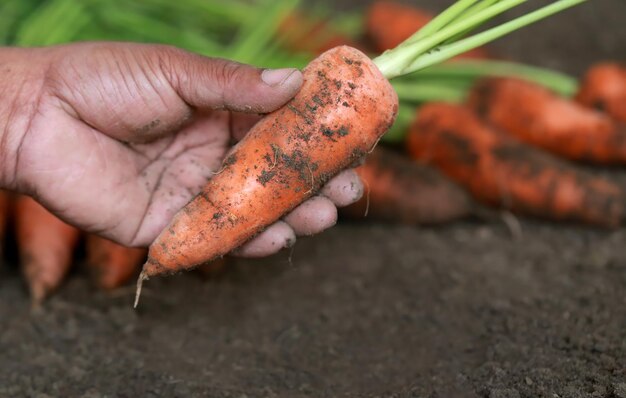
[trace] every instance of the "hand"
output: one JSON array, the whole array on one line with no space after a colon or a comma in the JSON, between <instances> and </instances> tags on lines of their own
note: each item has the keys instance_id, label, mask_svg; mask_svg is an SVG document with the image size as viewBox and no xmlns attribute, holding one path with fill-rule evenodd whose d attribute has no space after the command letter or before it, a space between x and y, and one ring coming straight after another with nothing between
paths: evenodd
<instances>
[{"instance_id":1,"label":"hand","mask_svg":"<svg viewBox=\"0 0 626 398\"><path fill-rule=\"evenodd\" d=\"M0 173L4 187L31 195L66 222L130 246L148 246L177 212L187 203L220 168L222 159L232 144L243 136L259 117L254 115L277 109L293 97L302 83L302 74L295 69L263 70L219 59L210 59L165 46L113 43L87 43L42 49L12 51L4 63L0 49L0 67L7 64L12 73L28 74L16 95L19 106L0 106L0 113L8 120L2 137ZM334 225L337 216L336 207L352 203L362 195L362 185L355 172L350 169L337 176L322 190L322 194L309 200L237 251L242 256L262 256L271 254L295 242L295 236L312 234Z\"/></svg>"}]
</instances>

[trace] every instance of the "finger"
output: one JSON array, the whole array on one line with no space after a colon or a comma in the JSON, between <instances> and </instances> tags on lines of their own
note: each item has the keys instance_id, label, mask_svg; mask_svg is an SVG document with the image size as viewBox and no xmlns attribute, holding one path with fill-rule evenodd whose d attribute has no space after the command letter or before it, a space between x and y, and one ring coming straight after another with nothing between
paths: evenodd
<instances>
[{"instance_id":1,"label":"finger","mask_svg":"<svg viewBox=\"0 0 626 398\"><path fill-rule=\"evenodd\" d=\"M280 251L281 249L293 246L296 240L296 236L294 230L285 222L279 221L269 227L253 239L231 253L236 256L252 258L265 257Z\"/></svg>"},{"instance_id":2,"label":"finger","mask_svg":"<svg viewBox=\"0 0 626 398\"><path fill-rule=\"evenodd\" d=\"M294 229L296 235L312 235L320 232L335 225L337 221L337 209L331 200L322 196L316 196L299 205L283 219Z\"/></svg>"},{"instance_id":3,"label":"finger","mask_svg":"<svg viewBox=\"0 0 626 398\"><path fill-rule=\"evenodd\" d=\"M363 196L363 184L360 178L354 169L349 169L342 172L333 178L325 185L321 191L321 193L328 198L338 207L344 207L356 202Z\"/></svg>"},{"instance_id":4,"label":"finger","mask_svg":"<svg viewBox=\"0 0 626 398\"><path fill-rule=\"evenodd\" d=\"M296 94L303 82L302 72L294 68L276 69L262 69L222 59L205 57L174 48L164 47L157 47L155 56L160 59L161 71L167 78L172 87L185 102L197 108L226 109L231 111L253 113L266 113L274 110L283 105Z\"/></svg>"},{"instance_id":5,"label":"finger","mask_svg":"<svg viewBox=\"0 0 626 398\"><path fill-rule=\"evenodd\" d=\"M55 48L58 53L50 69L50 84L51 94L59 99L62 107L67 113L115 139L128 142L150 142L178 130L189 121L200 111L223 109L253 113L267 113L283 105L295 95L302 83L302 74L296 69L281 69L277 70L261 69L222 59L208 58L169 46L122 43L82 43Z\"/></svg>"}]
</instances>

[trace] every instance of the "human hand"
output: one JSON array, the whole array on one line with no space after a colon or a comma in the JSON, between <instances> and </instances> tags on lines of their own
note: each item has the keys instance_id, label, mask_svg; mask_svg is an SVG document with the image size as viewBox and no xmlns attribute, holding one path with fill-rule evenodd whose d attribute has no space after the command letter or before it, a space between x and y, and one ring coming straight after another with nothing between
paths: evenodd
<instances>
[{"instance_id":1,"label":"human hand","mask_svg":"<svg viewBox=\"0 0 626 398\"><path fill-rule=\"evenodd\" d=\"M3 187L31 195L66 222L129 246L148 246L174 216L220 168L222 160L232 144L243 136L259 117L254 114L266 113L279 108L294 96L302 83L302 74L295 69L263 70L223 60L206 58L167 46L113 43L85 43L42 49L22 49L0 50L0 66L15 76L6 92L15 90L15 100L8 105L0 103L0 121L6 120L0 148L0 182ZM334 225L337 216L336 207L349 204L361 197L362 185L355 172L349 169L331 180L319 195L302 204L283 219L237 250L237 255L265 257L293 243L296 235L314 234Z\"/></svg>"}]
</instances>

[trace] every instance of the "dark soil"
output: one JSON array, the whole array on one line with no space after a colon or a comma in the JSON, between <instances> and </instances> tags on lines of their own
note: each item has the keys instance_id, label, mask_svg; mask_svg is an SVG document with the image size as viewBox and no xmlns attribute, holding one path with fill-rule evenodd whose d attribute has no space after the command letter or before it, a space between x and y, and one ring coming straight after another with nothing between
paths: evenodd
<instances>
[{"instance_id":1,"label":"dark soil","mask_svg":"<svg viewBox=\"0 0 626 398\"><path fill-rule=\"evenodd\" d=\"M318 237L299 241L289 262L288 253L259 261L237 261L220 279L207 282L189 274L147 282L138 312L132 309L132 287L110 295L96 291L79 271L43 309L31 311L27 294L16 270L6 266L0 277L0 397L255 397L260 396L397 397L576 398L581 397L626 398L626 229L612 232L522 220L522 237L514 240L503 224L460 223L440 228L422 228L343 224ZM626 60L626 3L620 0L594 1L499 42L494 48L510 57L579 74L592 61L608 58ZM424 2L442 7L442 0Z\"/></svg>"}]
</instances>

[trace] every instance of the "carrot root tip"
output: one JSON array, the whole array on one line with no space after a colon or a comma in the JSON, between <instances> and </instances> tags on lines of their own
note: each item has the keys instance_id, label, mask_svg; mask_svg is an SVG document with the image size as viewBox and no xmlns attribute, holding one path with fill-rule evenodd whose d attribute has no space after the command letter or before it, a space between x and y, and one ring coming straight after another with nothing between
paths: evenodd
<instances>
[{"instance_id":1,"label":"carrot root tip","mask_svg":"<svg viewBox=\"0 0 626 398\"><path fill-rule=\"evenodd\" d=\"M133 308L136 309L138 305L141 293L143 282L148 279L148 277L145 272L146 271L142 271L139 276L137 282L136 292L135 297Z\"/></svg>"},{"instance_id":2,"label":"carrot root tip","mask_svg":"<svg viewBox=\"0 0 626 398\"><path fill-rule=\"evenodd\" d=\"M38 306L42 304L49 294L52 289L48 286L42 282L38 281L32 281L29 287L31 300L33 305Z\"/></svg>"},{"instance_id":3,"label":"carrot root tip","mask_svg":"<svg viewBox=\"0 0 626 398\"><path fill-rule=\"evenodd\" d=\"M512 213L508 211L501 212L501 217L502 221L508 230L513 240L518 241L522 239L523 235L523 230L520 222L518 218Z\"/></svg>"}]
</instances>

